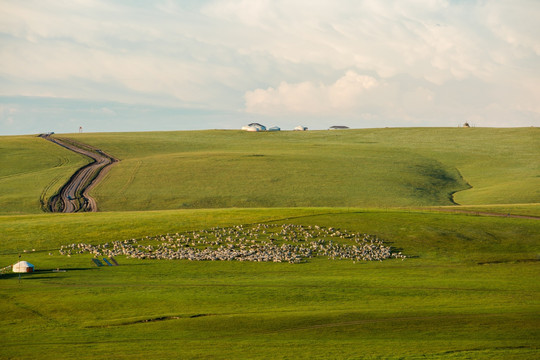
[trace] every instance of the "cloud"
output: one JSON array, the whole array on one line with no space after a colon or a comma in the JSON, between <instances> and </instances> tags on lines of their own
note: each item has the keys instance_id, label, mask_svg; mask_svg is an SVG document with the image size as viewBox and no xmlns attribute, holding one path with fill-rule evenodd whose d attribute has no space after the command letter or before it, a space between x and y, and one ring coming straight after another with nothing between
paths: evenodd
<instances>
[{"instance_id":1,"label":"cloud","mask_svg":"<svg viewBox=\"0 0 540 360\"><path fill-rule=\"evenodd\" d=\"M212 60L212 55L219 51L227 58L235 49L221 49L213 44L194 37L201 25L189 18L186 11L171 14L158 9L130 7L112 3L93 1L82 1L75 4L36 2L34 7L16 2L9 3L4 7L10 20L0 26L5 38L0 49L0 74L15 84L12 88L3 88L3 95L49 96L114 100L134 103L145 102L198 107L211 100L215 103L230 101L224 88L231 86L239 76L239 70L229 64L235 61ZM25 83L25 90L14 92L17 83Z\"/></svg>"},{"instance_id":2,"label":"cloud","mask_svg":"<svg viewBox=\"0 0 540 360\"><path fill-rule=\"evenodd\" d=\"M231 0L212 3L202 10L207 15L228 23L231 28L243 28L258 37L255 42L246 42L246 36L227 39L228 44L250 51L265 52L276 59L287 62L329 66L335 69L357 68L361 72L374 72L383 79L402 73L413 74L439 84L454 78L460 79L472 76L486 68L491 61L478 47L484 47L483 41L486 34L491 41L494 36L485 32L481 37L476 31L483 32L482 11L478 6L453 5L446 1L382 2L373 0L359 1L341 1L339 6L327 1L312 1L309 6L297 1L268 1L264 0L238 1Z\"/></svg>"},{"instance_id":3,"label":"cloud","mask_svg":"<svg viewBox=\"0 0 540 360\"><path fill-rule=\"evenodd\" d=\"M422 122L427 123L448 121L452 118L437 116L442 110L455 116L455 110L441 108L441 97L431 89L429 82L417 83L406 87L405 82L379 79L372 76L359 74L354 71L350 70L330 84L316 83L307 81L298 83L281 82L276 88L258 89L246 92L245 97L245 109L247 113L265 116L316 118L326 117L346 120L364 126L371 122L372 126L380 125L387 121L407 122L416 125Z\"/></svg>"},{"instance_id":4,"label":"cloud","mask_svg":"<svg viewBox=\"0 0 540 360\"><path fill-rule=\"evenodd\" d=\"M365 75L360 75L353 71L347 71L345 75L338 79L333 84L327 85L321 83L305 82L290 84L283 81L277 88L259 89L246 92L245 96L246 104L246 111L250 113L269 114L283 114L287 113L298 114L314 114L319 115L324 114L347 113L356 110L363 102L365 96L374 88L380 86L379 81L373 77Z\"/></svg>"}]
</instances>

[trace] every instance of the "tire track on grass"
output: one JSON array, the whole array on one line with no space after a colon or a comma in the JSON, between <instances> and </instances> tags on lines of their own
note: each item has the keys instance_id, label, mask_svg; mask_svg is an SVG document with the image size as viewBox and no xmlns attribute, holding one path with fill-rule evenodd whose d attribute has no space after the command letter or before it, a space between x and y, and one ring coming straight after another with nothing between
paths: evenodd
<instances>
[{"instance_id":1,"label":"tire track on grass","mask_svg":"<svg viewBox=\"0 0 540 360\"><path fill-rule=\"evenodd\" d=\"M89 191L100 182L113 164L120 161L98 149L86 144L79 143L73 140L54 138L47 134L41 134L40 137L44 139L52 142L69 150L88 157L93 160L89 164L80 168L60 190L57 194L48 199L46 207L46 211L67 213L80 212L93 212L97 211L97 204L94 198L89 195Z\"/></svg>"},{"instance_id":2,"label":"tire track on grass","mask_svg":"<svg viewBox=\"0 0 540 360\"><path fill-rule=\"evenodd\" d=\"M353 326L390 322L394 323L397 322L412 322L435 321L478 318L489 317L496 317L501 316L501 314L495 313L487 313L485 314L463 314L441 315L411 316L402 316L381 318L363 319L345 321L333 322L285 328L267 331L261 331L260 334L276 334L280 333L332 328L338 328L342 327L349 328Z\"/></svg>"},{"instance_id":3,"label":"tire track on grass","mask_svg":"<svg viewBox=\"0 0 540 360\"><path fill-rule=\"evenodd\" d=\"M507 213L501 213L471 210L455 208L417 208L414 210L427 211L446 213L452 213L469 215L476 216L495 217L512 218L523 219L536 220L540 220L540 216L528 215L522 215Z\"/></svg>"},{"instance_id":4,"label":"tire track on grass","mask_svg":"<svg viewBox=\"0 0 540 360\"><path fill-rule=\"evenodd\" d=\"M118 194L124 194L127 189L133 182L142 164L142 161L140 160L139 159L136 163L134 168L128 180L122 187L118 192Z\"/></svg>"}]
</instances>

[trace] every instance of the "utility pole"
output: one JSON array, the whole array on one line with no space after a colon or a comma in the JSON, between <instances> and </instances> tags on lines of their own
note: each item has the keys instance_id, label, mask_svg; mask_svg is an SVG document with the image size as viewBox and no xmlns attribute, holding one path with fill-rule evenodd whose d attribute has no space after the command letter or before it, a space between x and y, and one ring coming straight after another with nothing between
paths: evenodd
<instances>
[{"instance_id":1,"label":"utility pole","mask_svg":"<svg viewBox=\"0 0 540 360\"><path fill-rule=\"evenodd\" d=\"M19 279L19 285L21 281L21 274L19 271L19 274L18 279L19 277L18 281ZM20 252L18 256L19 258L19 263L21 260L21 256Z\"/></svg>"}]
</instances>

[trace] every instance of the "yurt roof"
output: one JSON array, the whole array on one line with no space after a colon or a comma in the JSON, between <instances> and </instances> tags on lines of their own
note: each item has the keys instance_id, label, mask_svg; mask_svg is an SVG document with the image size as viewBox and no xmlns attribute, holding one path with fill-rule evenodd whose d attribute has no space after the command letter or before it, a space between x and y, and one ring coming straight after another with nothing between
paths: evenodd
<instances>
[{"instance_id":1,"label":"yurt roof","mask_svg":"<svg viewBox=\"0 0 540 360\"><path fill-rule=\"evenodd\" d=\"M25 267L34 267L34 265L26 261L19 261L18 263L14 264L14 266Z\"/></svg>"}]
</instances>

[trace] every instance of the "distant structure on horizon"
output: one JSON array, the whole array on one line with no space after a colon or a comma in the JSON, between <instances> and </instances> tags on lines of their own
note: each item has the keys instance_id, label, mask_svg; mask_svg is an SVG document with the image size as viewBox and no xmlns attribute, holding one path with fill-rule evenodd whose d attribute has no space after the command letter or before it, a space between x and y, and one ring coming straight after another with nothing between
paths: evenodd
<instances>
[{"instance_id":1,"label":"distant structure on horizon","mask_svg":"<svg viewBox=\"0 0 540 360\"><path fill-rule=\"evenodd\" d=\"M296 127L293 129L296 131L307 131L308 129L307 127L300 125Z\"/></svg>"},{"instance_id":2,"label":"distant structure on horizon","mask_svg":"<svg viewBox=\"0 0 540 360\"><path fill-rule=\"evenodd\" d=\"M336 126L332 126L328 129L331 130L340 130L349 129L349 127L347 126L342 126L338 125Z\"/></svg>"},{"instance_id":3,"label":"distant structure on horizon","mask_svg":"<svg viewBox=\"0 0 540 360\"><path fill-rule=\"evenodd\" d=\"M242 130L253 132L264 131L266 131L266 127L264 125L257 123L251 123L247 125L242 127Z\"/></svg>"}]
</instances>

